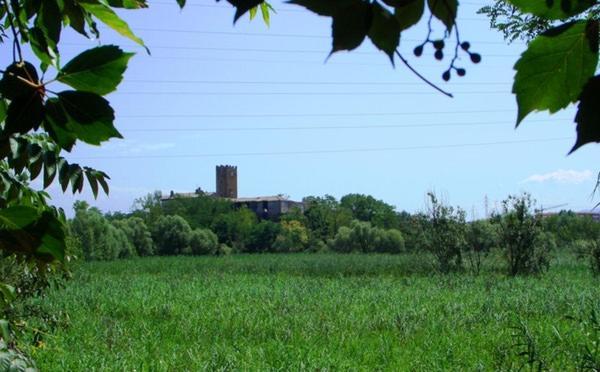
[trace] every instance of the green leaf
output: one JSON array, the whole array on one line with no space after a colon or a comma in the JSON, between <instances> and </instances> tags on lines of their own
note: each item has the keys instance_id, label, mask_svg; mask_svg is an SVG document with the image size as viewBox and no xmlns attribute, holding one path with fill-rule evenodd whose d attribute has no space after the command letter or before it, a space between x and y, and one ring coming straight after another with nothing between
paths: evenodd
<instances>
[{"instance_id":1,"label":"green leaf","mask_svg":"<svg viewBox=\"0 0 600 372\"><path fill-rule=\"evenodd\" d=\"M108 0L108 4L112 7L130 9L135 9L148 8L148 3L144 0Z\"/></svg>"},{"instance_id":2,"label":"green leaf","mask_svg":"<svg viewBox=\"0 0 600 372\"><path fill-rule=\"evenodd\" d=\"M48 99L46 103L46 118L45 127L51 136L62 147L66 149L70 148L76 138L87 143L97 145L111 138L123 138L113 125L114 117L114 112L107 101L100 96L93 93L77 91L65 91L58 94L56 98Z\"/></svg>"},{"instance_id":3,"label":"green leaf","mask_svg":"<svg viewBox=\"0 0 600 372\"><path fill-rule=\"evenodd\" d=\"M142 39L136 36L125 21L120 18L110 7L102 3L91 2L91 0L86 0L84 1L79 1L79 5L85 10L93 15L106 25L123 36L144 47L149 52Z\"/></svg>"},{"instance_id":4,"label":"green leaf","mask_svg":"<svg viewBox=\"0 0 600 372\"><path fill-rule=\"evenodd\" d=\"M85 28L86 20L86 16L84 13L82 8L73 0L64 0L64 14L66 18L68 25L72 28L77 32L86 37L88 36Z\"/></svg>"},{"instance_id":5,"label":"green leaf","mask_svg":"<svg viewBox=\"0 0 600 372\"><path fill-rule=\"evenodd\" d=\"M109 195L109 187L107 181L105 180L110 178L105 174L100 172L98 172L102 174L98 174L97 176L97 179L101 186L103 190L106 195Z\"/></svg>"},{"instance_id":6,"label":"green leaf","mask_svg":"<svg viewBox=\"0 0 600 372\"><path fill-rule=\"evenodd\" d=\"M39 58L41 62L47 65L55 65L55 58L56 54L48 44L47 39L41 29L37 27L32 27L29 31L30 44L33 52Z\"/></svg>"},{"instance_id":7,"label":"green leaf","mask_svg":"<svg viewBox=\"0 0 600 372\"><path fill-rule=\"evenodd\" d=\"M425 0L412 0L404 5L399 5L395 6L395 11L394 15L398 21L400 27L400 31L406 30L419 22L424 12L425 6Z\"/></svg>"},{"instance_id":8,"label":"green leaf","mask_svg":"<svg viewBox=\"0 0 600 372\"><path fill-rule=\"evenodd\" d=\"M186 4L186 0L176 0L178 5L179 5L182 10L185 5Z\"/></svg>"},{"instance_id":9,"label":"green leaf","mask_svg":"<svg viewBox=\"0 0 600 372\"><path fill-rule=\"evenodd\" d=\"M371 27L368 33L369 37L375 46L386 53L394 66L394 54L400 42L400 26L396 18L386 9L377 3L373 3L372 10L373 17Z\"/></svg>"},{"instance_id":10,"label":"green leaf","mask_svg":"<svg viewBox=\"0 0 600 372\"><path fill-rule=\"evenodd\" d=\"M29 207L25 206L14 206L3 209L0 209L0 226L4 229L14 230L17 229L22 229L36 221L39 218L40 214L36 208Z\"/></svg>"},{"instance_id":11,"label":"green leaf","mask_svg":"<svg viewBox=\"0 0 600 372\"><path fill-rule=\"evenodd\" d=\"M60 71L57 77L57 80L79 90L95 93L100 95L104 95L114 91L122 80L124 71L126 70L129 59L133 56L133 53L126 53L116 46L108 45L87 50L77 56L67 63Z\"/></svg>"},{"instance_id":12,"label":"green leaf","mask_svg":"<svg viewBox=\"0 0 600 372\"><path fill-rule=\"evenodd\" d=\"M553 113L565 107L579 98L582 88L594 73L598 62L598 21L576 21L554 28L535 38L515 65L516 74L512 91L516 95L518 106L517 126L530 112L537 110L547 110Z\"/></svg>"},{"instance_id":13,"label":"green leaf","mask_svg":"<svg viewBox=\"0 0 600 372\"><path fill-rule=\"evenodd\" d=\"M98 192L98 180L95 175L93 170L91 169L86 167L85 170L85 174L94 196L94 198L97 198Z\"/></svg>"},{"instance_id":14,"label":"green leaf","mask_svg":"<svg viewBox=\"0 0 600 372\"><path fill-rule=\"evenodd\" d=\"M587 143L596 142L600 142L600 74L590 79L584 87L579 99L580 101L575 119L577 126L577 140L570 152L571 153Z\"/></svg>"},{"instance_id":15,"label":"green leaf","mask_svg":"<svg viewBox=\"0 0 600 372\"><path fill-rule=\"evenodd\" d=\"M264 2L260 4L260 7L263 20L268 27L270 27L270 16L269 5L265 2Z\"/></svg>"},{"instance_id":16,"label":"green leaf","mask_svg":"<svg viewBox=\"0 0 600 372\"><path fill-rule=\"evenodd\" d=\"M536 16L550 20L554 20L565 19L581 13L588 9L598 2L595 0L508 0L521 11L525 13L530 13Z\"/></svg>"},{"instance_id":17,"label":"green leaf","mask_svg":"<svg viewBox=\"0 0 600 372\"><path fill-rule=\"evenodd\" d=\"M1 123L5 120L7 113L7 105L5 100L4 99L0 99L0 123Z\"/></svg>"},{"instance_id":18,"label":"green leaf","mask_svg":"<svg viewBox=\"0 0 600 372\"><path fill-rule=\"evenodd\" d=\"M343 50L352 50L361 45L370 30L373 16L370 4L362 1L358 1L340 11L338 11L334 14L332 24L332 30L333 42L331 54Z\"/></svg>"},{"instance_id":19,"label":"green leaf","mask_svg":"<svg viewBox=\"0 0 600 372\"><path fill-rule=\"evenodd\" d=\"M448 31L448 32L452 31L457 15L458 4L458 0L428 0L428 4L429 8L433 15L445 25Z\"/></svg>"},{"instance_id":20,"label":"green leaf","mask_svg":"<svg viewBox=\"0 0 600 372\"><path fill-rule=\"evenodd\" d=\"M51 48L56 49L60 39L62 24L62 16L61 11L56 1L57 0L43 0L39 9L35 22L36 27L42 30L48 41Z\"/></svg>"},{"instance_id":21,"label":"green leaf","mask_svg":"<svg viewBox=\"0 0 600 372\"><path fill-rule=\"evenodd\" d=\"M46 188L50 186L56 175L57 171L57 161L56 154L52 152L48 152L44 154L44 164L43 187Z\"/></svg>"},{"instance_id":22,"label":"green leaf","mask_svg":"<svg viewBox=\"0 0 600 372\"><path fill-rule=\"evenodd\" d=\"M251 21L255 18L256 15L258 10L258 7L255 7L249 10L249 17Z\"/></svg>"},{"instance_id":23,"label":"green leaf","mask_svg":"<svg viewBox=\"0 0 600 372\"><path fill-rule=\"evenodd\" d=\"M4 319L0 319L0 335L4 341L8 342L12 341L10 331L9 325L8 321ZM7 360L9 363L7 368L6 369L7 371L11 370L9 368L11 364L9 359L7 357Z\"/></svg>"},{"instance_id":24,"label":"green leaf","mask_svg":"<svg viewBox=\"0 0 600 372\"><path fill-rule=\"evenodd\" d=\"M16 297L15 289L11 286L3 283L0 283L0 293L2 300L5 304L8 304L13 301Z\"/></svg>"}]
</instances>

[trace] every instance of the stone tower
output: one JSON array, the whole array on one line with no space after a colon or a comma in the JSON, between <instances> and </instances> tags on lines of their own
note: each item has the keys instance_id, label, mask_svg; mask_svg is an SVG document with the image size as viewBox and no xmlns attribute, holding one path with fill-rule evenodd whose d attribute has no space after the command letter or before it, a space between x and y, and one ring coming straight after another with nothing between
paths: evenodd
<instances>
[{"instance_id":1,"label":"stone tower","mask_svg":"<svg viewBox=\"0 0 600 372\"><path fill-rule=\"evenodd\" d=\"M237 167L228 165L221 165L216 167L216 193L218 197L231 198L238 198L237 183Z\"/></svg>"}]
</instances>

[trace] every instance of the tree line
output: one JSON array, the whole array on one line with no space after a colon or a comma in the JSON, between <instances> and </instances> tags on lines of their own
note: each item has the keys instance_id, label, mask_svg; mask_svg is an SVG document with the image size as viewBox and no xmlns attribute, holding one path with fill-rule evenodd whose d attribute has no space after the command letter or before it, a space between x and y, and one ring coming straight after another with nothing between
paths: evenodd
<instances>
[{"instance_id":1,"label":"tree line","mask_svg":"<svg viewBox=\"0 0 600 372\"><path fill-rule=\"evenodd\" d=\"M331 195L305 197L305 210L295 209L275 219L262 219L245 207L237 207L228 200L203 195L193 198L176 198L161 202L161 194L157 192L136 200L130 213L103 213L84 202L75 202L75 217L68 222L72 239L71 254L89 260L107 260L158 255L226 255L240 253L338 252L343 253L420 253L434 260L439 272L468 271L478 274L489 257L501 257L505 260L507 273L511 275L542 273L549 268L553 251L568 250L589 261L594 272L600 272L600 223L589 217L565 211L552 215L543 215L535 209L535 201L527 194L510 196L502 202L502 207L489 218L475 221L467 221L465 211L442 202L434 193L428 193L428 205L425 211L416 213L398 212L395 207L369 195L349 194L338 200Z\"/></svg>"}]
</instances>

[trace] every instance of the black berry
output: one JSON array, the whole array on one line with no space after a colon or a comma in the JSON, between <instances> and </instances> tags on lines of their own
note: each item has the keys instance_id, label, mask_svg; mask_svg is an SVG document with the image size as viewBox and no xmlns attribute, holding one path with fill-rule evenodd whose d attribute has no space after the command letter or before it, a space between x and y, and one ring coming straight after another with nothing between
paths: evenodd
<instances>
[{"instance_id":1,"label":"black berry","mask_svg":"<svg viewBox=\"0 0 600 372\"><path fill-rule=\"evenodd\" d=\"M433 45L436 50L440 50L444 48L445 44L443 40L437 40L433 42Z\"/></svg>"},{"instance_id":2,"label":"black berry","mask_svg":"<svg viewBox=\"0 0 600 372\"><path fill-rule=\"evenodd\" d=\"M481 62L481 55L477 53L472 53L470 56L472 62L476 64L480 62Z\"/></svg>"},{"instance_id":3,"label":"black berry","mask_svg":"<svg viewBox=\"0 0 600 372\"><path fill-rule=\"evenodd\" d=\"M434 54L434 57L438 60L442 60L444 56L443 52L441 50L437 50Z\"/></svg>"},{"instance_id":4,"label":"black berry","mask_svg":"<svg viewBox=\"0 0 600 372\"><path fill-rule=\"evenodd\" d=\"M420 57L422 55L423 51L423 45L420 45L416 47L413 52L415 56Z\"/></svg>"},{"instance_id":5,"label":"black berry","mask_svg":"<svg viewBox=\"0 0 600 372\"><path fill-rule=\"evenodd\" d=\"M470 43L468 42L462 42L460 45L460 46L463 50L468 51L470 47Z\"/></svg>"},{"instance_id":6,"label":"black berry","mask_svg":"<svg viewBox=\"0 0 600 372\"><path fill-rule=\"evenodd\" d=\"M466 70L462 68L457 68L456 71L457 75L463 77L461 76L465 76L466 72Z\"/></svg>"},{"instance_id":7,"label":"black berry","mask_svg":"<svg viewBox=\"0 0 600 372\"><path fill-rule=\"evenodd\" d=\"M450 70L448 70L443 73L442 77L444 81L449 81L451 77Z\"/></svg>"}]
</instances>

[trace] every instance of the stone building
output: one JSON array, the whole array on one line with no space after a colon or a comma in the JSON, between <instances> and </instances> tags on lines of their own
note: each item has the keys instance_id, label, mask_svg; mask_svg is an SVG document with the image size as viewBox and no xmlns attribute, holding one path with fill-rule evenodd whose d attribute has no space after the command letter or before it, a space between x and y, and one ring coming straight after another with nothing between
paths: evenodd
<instances>
[{"instance_id":1,"label":"stone building","mask_svg":"<svg viewBox=\"0 0 600 372\"><path fill-rule=\"evenodd\" d=\"M281 215L287 213L296 208L303 212L304 210L304 203L291 200L286 196L281 194L273 196L243 197L238 197L238 186L237 167L228 165L220 165L216 167L216 193L203 192L200 188L191 193L175 193L171 191L170 195L162 198L163 202L176 198L192 198L204 195L229 199L237 207L246 207L255 213L260 219L276 219Z\"/></svg>"}]
</instances>

